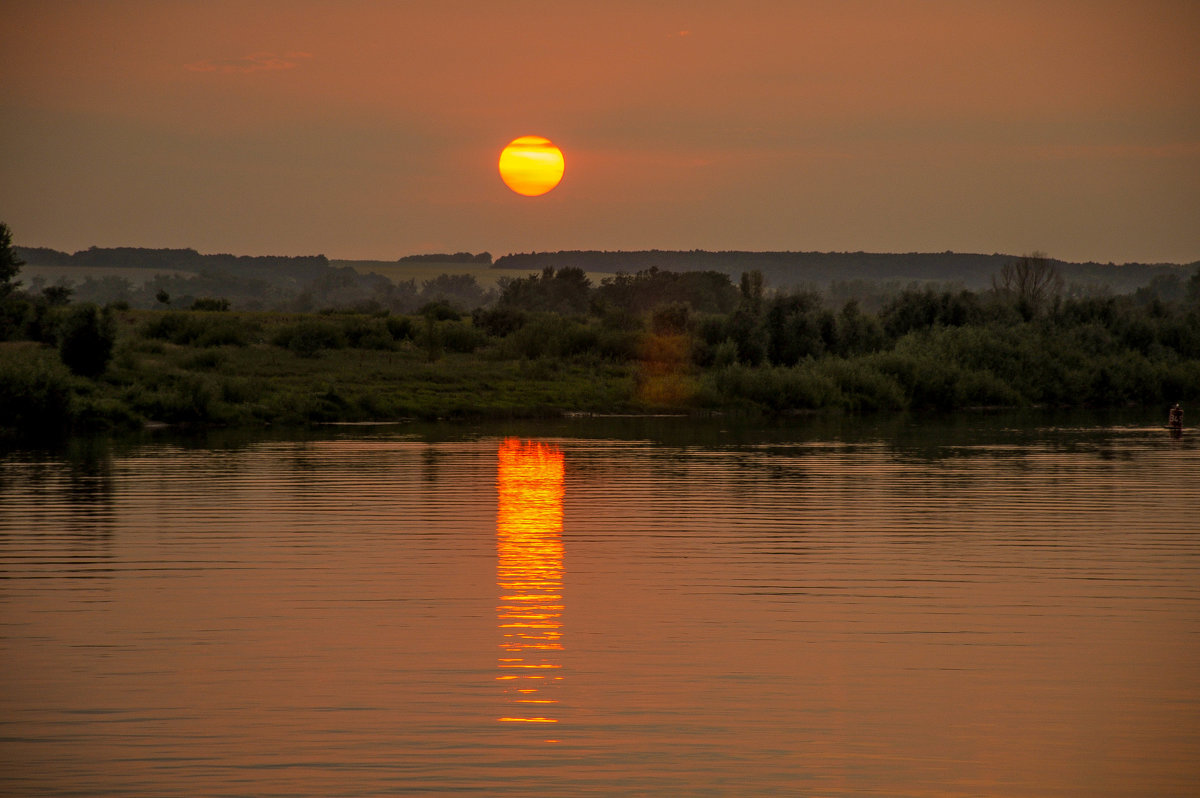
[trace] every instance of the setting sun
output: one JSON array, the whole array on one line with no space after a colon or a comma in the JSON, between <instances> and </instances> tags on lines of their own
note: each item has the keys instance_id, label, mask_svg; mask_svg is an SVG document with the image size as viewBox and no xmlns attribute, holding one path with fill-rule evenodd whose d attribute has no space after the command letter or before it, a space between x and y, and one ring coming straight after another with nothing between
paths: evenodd
<instances>
[{"instance_id":1,"label":"setting sun","mask_svg":"<svg viewBox=\"0 0 1200 798\"><path fill-rule=\"evenodd\" d=\"M564 173L564 159L561 150L545 138L537 136L522 136L509 143L501 153L498 166L501 177L507 186L516 193L526 196L538 196L547 193L558 185Z\"/></svg>"}]
</instances>

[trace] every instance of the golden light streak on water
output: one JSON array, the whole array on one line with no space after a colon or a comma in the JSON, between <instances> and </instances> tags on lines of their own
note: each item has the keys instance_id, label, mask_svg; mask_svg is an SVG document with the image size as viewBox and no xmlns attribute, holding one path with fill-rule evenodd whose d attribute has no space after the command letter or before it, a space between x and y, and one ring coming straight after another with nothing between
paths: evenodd
<instances>
[{"instance_id":1,"label":"golden light streak on water","mask_svg":"<svg viewBox=\"0 0 1200 798\"><path fill-rule=\"evenodd\" d=\"M562 651L563 573L562 514L563 486L563 453L554 446L510 438L503 441L498 449L497 578L500 594L497 616L501 635L498 682L504 683L504 691L516 710L527 704L557 705L557 699L542 692L553 688L562 677L547 679L544 673L561 669L553 654ZM516 713L498 719L503 723L557 723L557 718Z\"/></svg>"}]
</instances>

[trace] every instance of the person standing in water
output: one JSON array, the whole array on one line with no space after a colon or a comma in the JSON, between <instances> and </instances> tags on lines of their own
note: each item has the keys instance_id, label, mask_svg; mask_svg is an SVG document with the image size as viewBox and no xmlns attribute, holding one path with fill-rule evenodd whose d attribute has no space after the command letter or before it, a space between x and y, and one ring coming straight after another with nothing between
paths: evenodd
<instances>
[{"instance_id":1,"label":"person standing in water","mask_svg":"<svg viewBox=\"0 0 1200 798\"><path fill-rule=\"evenodd\" d=\"M1178 402L1169 409L1168 425L1172 431L1181 431L1183 424L1183 412Z\"/></svg>"}]
</instances>

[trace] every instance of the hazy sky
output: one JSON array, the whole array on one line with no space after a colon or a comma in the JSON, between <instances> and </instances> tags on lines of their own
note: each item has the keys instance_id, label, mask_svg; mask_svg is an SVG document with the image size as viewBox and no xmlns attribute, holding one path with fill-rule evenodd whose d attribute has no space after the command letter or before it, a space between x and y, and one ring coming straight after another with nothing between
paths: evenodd
<instances>
[{"instance_id":1,"label":"hazy sky","mask_svg":"<svg viewBox=\"0 0 1200 798\"><path fill-rule=\"evenodd\" d=\"M19 243L73 250L90 246L194 247L202 251L388 259L428 251L510 252L572 248L1046 252L1067 260L1190 262L1200 253L1200 2L913 1L738 2L487 2L113 1L6 0L0 65L0 214ZM512 137L544 135L564 150L567 171L559 188L537 199L507 190L495 169L499 151Z\"/></svg>"}]
</instances>

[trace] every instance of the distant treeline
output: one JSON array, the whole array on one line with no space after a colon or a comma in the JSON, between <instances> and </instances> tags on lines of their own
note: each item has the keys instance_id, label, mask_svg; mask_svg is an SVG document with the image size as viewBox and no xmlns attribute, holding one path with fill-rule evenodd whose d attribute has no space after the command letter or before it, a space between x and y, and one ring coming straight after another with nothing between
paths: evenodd
<instances>
[{"instance_id":1,"label":"distant treeline","mask_svg":"<svg viewBox=\"0 0 1200 798\"><path fill-rule=\"evenodd\" d=\"M238 256L230 254L201 254L193 249L160 249L123 247L107 248L93 247L73 253L68 253L44 247L13 247L16 256L33 266L76 266L114 268L132 268L163 271L214 272L227 272L243 276L286 275L299 279L314 279L330 266L325 255L305 256Z\"/></svg>"},{"instance_id":2,"label":"distant treeline","mask_svg":"<svg viewBox=\"0 0 1200 798\"><path fill-rule=\"evenodd\" d=\"M466 252L460 252L451 254L441 253L410 255L399 258L397 262L406 263L467 263L491 265L493 261L491 253L485 251L477 254Z\"/></svg>"},{"instance_id":3,"label":"distant treeline","mask_svg":"<svg viewBox=\"0 0 1200 798\"><path fill-rule=\"evenodd\" d=\"M586 250L509 254L494 260L494 268L541 270L545 268L577 267L590 272L636 272L654 267L667 271L718 271L735 277L745 271L760 271L768 283L777 287L814 286L840 280L956 282L969 289L989 288L992 276L1017 256L1003 254L927 253L691 251L605 251ZM1200 265L1200 261L1188 265L1127 263L1123 265L1053 261L1069 289L1104 286L1116 293L1125 293L1147 284L1156 277L1177 276L1184 280Z\"/></svg>"},{"instance_id":4,"label":"distant treeline","mask_svg":"<svg viewBox=\"0 0 1200 798\"><path fill-rule=\"evenodd\" d=\"M496 302L508 281L502 279L499 291L481 286L473 274L445 274L426 281L391 279L345 260L333 265L325 256L267 256L203 255L192 249L91 248L71 254L41 247L12 247L16 256L32 267L95 267L97 272L55 277L35 274L23 280L26 291L66 290L75 301L128 304L131 308L188 307L201 297L226 299L232 309L306 312L330 309L408 313L439 299L466 311ZM901 291L916 286L941 286L979 291L991 288L993 279L1018 257L996 254L926 253L922 254L666 251L652 250L627 252L571 251L505 255L493 261L490 253L437 253L405 256L398 261L405 264L469 264L482 270L493 267L534 273L573 271L627 275L596 295L606 302L624 289L629 276L653 271L663 275L637 288L650 293L646 302L694 300L674 296L684 287L683 278L664 275L722 275L736 281L742 273L757 272L772 290L819 290L838 303L855 298L864 309L875 311ZM1140 292L1167 302L1183 299L1187 280L1199 265L1070 263L1047 259L1062 279L1061 296L1079 298ZM565 287L561 278L544 286L518 285L509 290L539 293ZM146 277L112 273L116 269L139 269ZM562 303L550 297L543 309L559 309ZM707 299L692 304L697 309L711 306ZM714 284L701 276L695 286Z\"/></svg>"}]
</instances>

